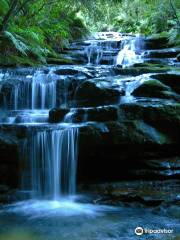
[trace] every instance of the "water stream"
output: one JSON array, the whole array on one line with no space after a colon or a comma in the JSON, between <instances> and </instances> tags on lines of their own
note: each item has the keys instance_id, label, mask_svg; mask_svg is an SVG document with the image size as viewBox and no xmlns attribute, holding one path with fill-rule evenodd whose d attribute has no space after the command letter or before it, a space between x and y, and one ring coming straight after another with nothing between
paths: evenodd
<instances>
[{"instance_id":1,"label":"water stream","mask_svg":"<svg viewBox=\"0 0 180 240\"><path fill-rule=\"evenodd\" d=\"M94 73L94 78L100 77L100 79L106 78L102 84L106 87L110 85L119 90L123 86L125 89L125 96L121 98L121 102L132 101L131 96L132 91L144 81L149 78L148 74L136 77L114 77L111 71L111 67L118 66L126 67L136 63L142 62L142 43L139 37L124 37L114 33L103 39L93 39L85 41L86 44L82 46L83 56L85 56L86 62L80 66L51 66L40 69L31 68L27 69L3 70L0 73L0 98L3 98L2 108L4 113L0 117L0 121L3 126L24 126L29 129L26 140L20 146L21 155L26 161L21 181L21 191L25 191L29 192L29 199L5 206L0 209L0 240L9 239L14 239L16 235L18 240L32 239L45 240L128 240L140 239L134 235L134 229L138 226L146 226L152 229L158 225L159 228L171 228L178 225L178 221L170 216L163 215L159 216L159 208L155 211L151 209L145 210L139 206L129 207L120 206L116 207L92 204L94 202L86 196L79 196L76 190L76 181L78 158L78 144L79 128L87 124L88 116L88 108L82 108L78 110L84 113L80 124L74 124L74 117L77 113L76 108L76 103L74 96L70 97L70 83L76 89L79 83L73 85L75 81L80 81L80 77L84 78L85 73ZM59 124L50 124L48 120L49 110L55 107L61 107L63 106L70 110ZM83 73L79 78L78 72L74 78L70 74L56 74L56 70L68 71L68 69ZM105 133L109 130L103 122L98 125L102 128ZM71 100L74 104L72 108L68 108ZM150 239L145 234L141 239ZM158 237L156 234L156 239L162 239L162 235ZM108 35L102 35L101 33L101 38ZM103 106L99 105L99 109Z\"/></svg>"}]
</instances>

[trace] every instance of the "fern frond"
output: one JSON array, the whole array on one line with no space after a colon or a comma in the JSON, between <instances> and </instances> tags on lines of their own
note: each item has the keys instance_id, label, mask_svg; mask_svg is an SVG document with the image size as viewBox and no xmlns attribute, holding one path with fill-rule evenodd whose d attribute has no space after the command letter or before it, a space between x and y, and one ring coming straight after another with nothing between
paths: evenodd
<instances>
[{"instance_id":1,"label":"fern frond","mask_svg":"<svg viewBox=\"0 0 180 240\"><path fill-rule=\"evenodd\" d=\"M5 37L11 41L16 49L20 52L25 55L27 55L27 53L26 53L29 49L28 45L23 42L21 37L16 34L14 33L8 32L10 31L5 31L4 33ZM21 41L20 39L21 38Z\"/></svg>"}]
</instances>

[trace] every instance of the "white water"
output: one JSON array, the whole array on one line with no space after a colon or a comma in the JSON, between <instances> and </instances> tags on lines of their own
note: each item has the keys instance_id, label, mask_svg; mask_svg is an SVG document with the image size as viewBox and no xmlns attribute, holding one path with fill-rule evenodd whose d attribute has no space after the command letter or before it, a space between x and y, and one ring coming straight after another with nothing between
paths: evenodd
<instances>
[{"instance_id":1,"label":"white water","mask_svg":"<svg viewBox=\"0 0 180 240\"><path fill-rule=\"evenodd\" d=\"M139 51L141 47L141 41L136 39L127 39L123 41L122 40L122 45L121 49L118 54L116 60L115 65L122 65L120 66L125 67L133 65L134 63L138 63L142 62L142 57L140 52L139 54Z\"/></svg>"},{"instance_id":2,"label":"white water","mask_svg":"<svg viewBox=\"0 0 180 240\"><path fill-rule=\"evenodd\" d=\"M38 73L38 71L33 78L32 81L32 90L31 95L32 93L32 98L31 108L34 109L41 108L39 109L51 108L56 106L56 81L53 81L53 79L51 79L51 75L50 74L48 75L42 73Z\"/></svg>"},{"instance_id":3,"label":"white water","mask_svg":"<svg viewBox=\"0 0 180 240\"><path fill-rule=\"evenodd\" d=\"M114 60L114 57L118 51L118 46L119 42L116 40L107 41L105 40L90 40L92 41L87 41L90 45L85 48L85 52L87 57L87 63L89 64L93 64L97 65L102 64L101 61L105 61L107 63L112 65Z\"/></svg>"},{"instance_id":4,"label":"white water","mask_svg":"<svg viewBox=\"0 0 180 240\"><path fill-rule=\"evenodd\" d=\"M28 109L47 109L52 108L56 106L56 90L57 76L53 72L53 68L49 73L45 73L41 70L36 70L38 71L33 72L29 75L22 75L22 73L17 72L17 76L15 71L10 74L6 73L1 73L0 77L2 81L7 79L11 81L11 85L9 85L8 89L8 95L5 91L4 98L4 108L7 108L11 110ZM0 90L2 92L2 84ZM4 83L5 85L5 80Z\"/></svg>"},{"instance_id":5,"label":"white water","mask_svg":"<svg viewBox=\"0 0 180 240\"><path fill-rule=\"evenodd\" d=\"M7 212L12 213L12 212L17 213L15 212L20 213L27 217L30 217L31 219L49 217L55 217L59 216L69 217L81 215L87 215L93 217L95 217L103 215L108 212L114 212L118 210L118 209L114 207L101 205L97 205L85 203L79 203L75 201L75 199L68 197L70 198L62 198L61 201L53 200L31 200L18 202L14 204L9 205L7 209Z\"/></svg>"},{"instance_id":6,"label":"white water","mask_svg":"<svg viewBox=\"0 0 180 240\"><path fill-rule=\"evenodd\" d=\"M73 127L60 130L52 130L40 131L32 134L29 138L26 144L23 145L25 155L29 156L29 160L30 170L28 167L27 171L30 171L29 175L30 175L31 182L32 198L46 198L55 200L59 200L63 194L67 195L71 195L75 194L76 188L76 176L77 154L78 128ZM27 179L23 179L24 186Z\"/></svg>"},{"instance_id":7,"label":"white water","mask_svg":"<svg viewBox=\"0 0 180 240\"><path fill-rule=\"evenodd\" d=\"M124 36L124 37L119 34L116 34L112 32L108 33L99 33L99 35L95 35L96 40L85 41L90 44L85 48L85 53L87 57L87 61L88 65L91 64L99 65L101 64L120 65L123 67L131 66L132 64L142 62L142 53L141 51L143 47L143 43L141 38L139 37L134 37Z\"/></svg>"}]
</instances>

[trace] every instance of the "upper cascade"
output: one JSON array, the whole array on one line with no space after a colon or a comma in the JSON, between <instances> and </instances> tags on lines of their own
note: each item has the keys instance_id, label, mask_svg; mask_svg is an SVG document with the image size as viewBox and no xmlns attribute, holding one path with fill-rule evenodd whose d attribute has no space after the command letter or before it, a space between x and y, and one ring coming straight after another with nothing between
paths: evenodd
<instances>
[{"instance_id":1,"label":"upper cascade","mask_svg":"<svg viewBox=\"0 0 180 240\"><path fill-rule=\"evenodd\" d=\"M67 107L68 103L68 94L69 85L71 81L67 80L68 74L64 77L62 76L67 70L62 71L57 75L54 68L52 66L51 70L35 69L13 71L1 72L0 75L0 101L3 108L11 110L31 109L32 110L39 109L43 110L63 106ZM122 34L115 32L98 32L91 39L86 41L72 44L70 48L72 52L76 52L78 59L83 57L84 67L95 66L100 66L104 65L125 67L142 61L143 41L141 37Z\"/></svg>"},{"instance_id":2,"label":"upper cascade","mask_svg":"<svg viewBox=\"0 0 180 240\"><path fill-rule=\"evenodd\" d=\"M120 65L123 67L130 66L134 64L134 63L138 63L143 62L142 59L143 42L141 38L137 37L136 38L124 39L121 43L121 49L118 54L116 60L115 65Z\"/></svg>"},{"instance_id":3,"label":"upper cascade","mask_svg":"<svg viewBox=\"0 0 180 240\"><path fill-rule=\"evenodd\" d=\"M55 74L55 70L53 67L51 70L47 69L35 69L29 73L21 71L12 71L7 70L7 72L2 72L0 75L1 79L0 80L0 104L3 109L10 110L25 110L23 109L34 110L38 109L40 110L49 109L59 106L67 104L68 90L68 85L71 81L66 81L68 76L60 76Z\"/></svg>"},{"instance_id":4,"label":"upper cascade","mask_svg":"<svg viewBox=\"0 0 180 240\"><path fill-rule=\"evenodd\" d=\"M90 39L83 42L73 43L70 49L77 51L77 54L82 57L82 61L89 65L120 65L123 67L132 65L132 64L141 62L142 55L144 46L143 39L142 37L128 34L123 34L116 32L98 32L93 35ZM74 57L75 55L73 52L72 56Z\"/></svg>"}]
</instances>

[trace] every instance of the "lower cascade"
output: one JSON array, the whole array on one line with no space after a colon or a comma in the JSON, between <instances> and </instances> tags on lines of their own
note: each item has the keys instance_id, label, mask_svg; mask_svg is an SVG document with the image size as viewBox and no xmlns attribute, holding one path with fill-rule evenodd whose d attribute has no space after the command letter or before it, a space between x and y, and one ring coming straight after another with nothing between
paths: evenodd
<instances>
[{"instance_id":1,"label":"lower cascade","mask_svg":"<svg viewBox=\"0 0 180 240\"><path fill-rule=\"evenodd\" d=\"M33 133L24 146L24 150L29 158L31 181L32 198L44 198L46 197L50 199L57 200L63 195L71 195L75 194L76 184L76 176L77 154L78 127L73 127L65 129L61 130L50 130L39 132L35 134ZM23 178L23 183L25 180Z\"/></svg>"}]
</instances>

